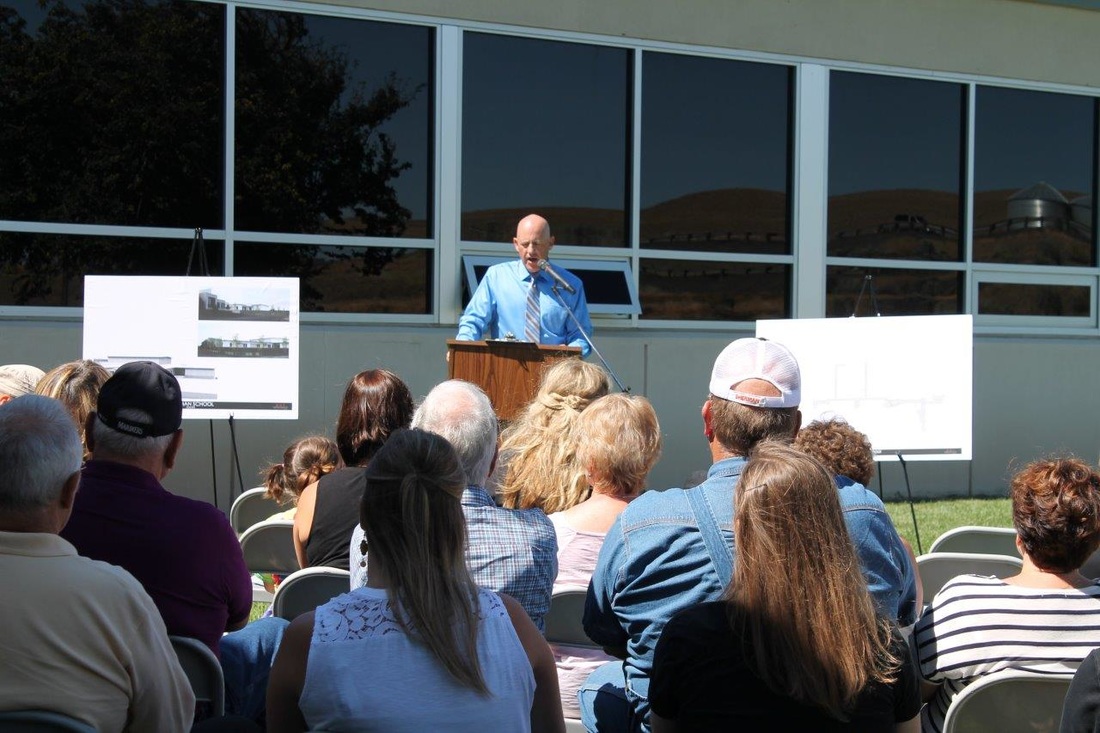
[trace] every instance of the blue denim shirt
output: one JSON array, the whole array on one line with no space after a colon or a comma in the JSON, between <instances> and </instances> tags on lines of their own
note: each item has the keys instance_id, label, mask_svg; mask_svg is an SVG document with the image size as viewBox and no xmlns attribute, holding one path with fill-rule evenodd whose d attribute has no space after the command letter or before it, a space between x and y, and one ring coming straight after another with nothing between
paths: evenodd
<instances>
[{"instance_id":1,"label":"blue denim shirt","mask_svg":"<svg viewBox=\"0 0 1100 733\"><path fill-rule=\"evenodd\" d=\"M705 482L693 488L646 492L628 505L607 533L589 588L583 620L584 629L592 640L606 647L626 647L625 670L627 694L641 720L648 721L648 689L654 649L663 627L676 612L699 603L719 599L724 588L705 547L687 493L700 491L712 510L725 540L733 546L733 492L746 461L742 458L728 458L712 464ZM837 480L842 508L872 593L883 614L898 618L902 627L914 622L916 589L914 569L880 498L860 484L840 476ZM647 721L641 729L649 730Z\"/></svg>"}]
</instances>

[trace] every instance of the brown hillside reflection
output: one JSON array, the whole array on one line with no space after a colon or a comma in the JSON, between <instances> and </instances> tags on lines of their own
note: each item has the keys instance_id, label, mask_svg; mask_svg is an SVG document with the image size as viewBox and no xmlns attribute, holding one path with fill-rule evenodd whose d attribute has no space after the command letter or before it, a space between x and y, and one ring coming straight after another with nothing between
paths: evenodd
<instances>
[{"instance_id":1,"label":"brown hillside reflection","mask_svg":"<svg viewBox=\"0 0 1100 733\"><path fill-rule=\"evenodd\" d=\"M912 259L932 261L957 261L962 259L958 233L960 228L958 196L952 192L921 190L878 190L830 197L828 213L828 256L867 257L890 259Z\"/></svg>"}]
</instances>

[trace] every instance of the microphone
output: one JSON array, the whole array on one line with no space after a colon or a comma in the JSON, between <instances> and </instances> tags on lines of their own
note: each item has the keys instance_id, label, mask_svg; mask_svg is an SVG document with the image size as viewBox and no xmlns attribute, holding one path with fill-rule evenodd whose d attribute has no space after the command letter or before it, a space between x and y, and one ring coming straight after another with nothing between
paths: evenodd
<instances>
[{"instance_id":1,"label":"microphone","mask_svg":"<svg viewBox=\"0 0 1100 733\"><path fill-rule=\"evenodd\" d=\"M558 273L551 267L547 260L543 259L539 259L537 264L538 268L549 275L570 294L575 294L576 290Z\"/></svg>"}]
</instances>

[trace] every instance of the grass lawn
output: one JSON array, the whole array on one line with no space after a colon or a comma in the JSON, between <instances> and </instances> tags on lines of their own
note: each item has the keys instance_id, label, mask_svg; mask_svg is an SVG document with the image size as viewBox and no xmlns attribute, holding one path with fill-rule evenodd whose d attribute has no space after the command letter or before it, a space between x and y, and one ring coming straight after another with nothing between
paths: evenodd
<instances>
[{"instance_id":1,"label":"grass lawn","mask_svg":"<svg viewBox=\"0 0 1100 733\"><path fill-rule=\"evenodd\" d=\"M912 546L915 553L920 554L927 551L933 540L946 531L957 526L970 525L1000 527L1012 527L1011 504L1009 498L971 498L964 499L914 501L911 509L908 501L886 501L886 506L899 532ZM916 517L916 527L913 518L914 513Z\"/></svg>"}]
</instances>

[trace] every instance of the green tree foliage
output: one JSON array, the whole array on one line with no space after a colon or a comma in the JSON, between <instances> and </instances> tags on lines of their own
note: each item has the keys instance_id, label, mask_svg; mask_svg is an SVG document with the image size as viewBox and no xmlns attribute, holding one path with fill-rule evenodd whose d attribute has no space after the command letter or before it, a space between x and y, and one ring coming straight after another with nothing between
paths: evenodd
<instances>
[{"instance_id":1,"label":"green tree foliage","mask_svg":"<svg viewBox=\"0 0 1100 733\"><path fill-rule=\"evenodd\" d=\"M224 227L225 6L179 0L18 0L0 9L0 219L93 224L219 229ZM310 36L304 15L243 9L237 11L235 228L296 233L336 233L392 237L402 234L411 213L400 204L392 183L409 165L400 161L393 140L380 130L422 90L406 88L392 74L370 89L356 79L347 56ZM9 293L0 299L20 304L49 295L52 290L72 291L68 281L90 273L183 274L187 263L177 241L148 239L143 247L97 237L0 234L0 264ZM307 283L317 271L315 247L279 246L263 256L265 273L303 278L303 306L320 295ZM386 249L365 249L354 265L364 275L379 272L393 257ZM34 29L27 26L31 16L42 21Z\"/></svg>"}]
</instances>

